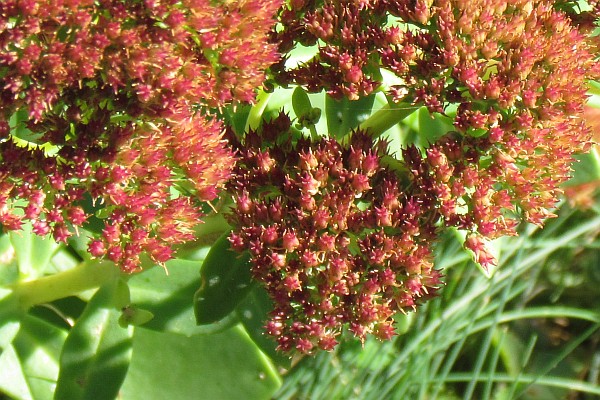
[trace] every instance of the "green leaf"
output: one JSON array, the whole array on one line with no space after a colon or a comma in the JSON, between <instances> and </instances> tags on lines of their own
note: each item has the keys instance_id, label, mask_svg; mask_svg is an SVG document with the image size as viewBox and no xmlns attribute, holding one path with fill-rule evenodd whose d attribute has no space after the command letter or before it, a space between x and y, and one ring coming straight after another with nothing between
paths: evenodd
<instances>
[{"instance_id":1,"label":"green leaf","mask_svg":"<svg viewBox=\"0 0 600 400\"><path fill-rule=\"evenodd\" d=\"M429 144L434 143L441 137L448 132L454 129L451 123L445 120L443 116L437 113L431 114L425 106L419 109L418 115L419 133L418 144L422 147L429 147ZM481 134L488 132L486 131Z\"/></svg>"},{"instance_id":2,"label":"green leaf","mask_svg":"<svg viewBox=\"0 0 600 400\"><path fill-rule=\"evenodd\" d=\"M19 312L18 303L13 296L5 296L0 302L0 349L2 353L0 357L0 393L6 393L15 399L32 400L51 398L58 374L58 362L62 346L66 337L65 332L35 317L24 315Z\"/></svg>"},{"instance_id":3,"label":"green leaf","mask_svg":"<svg viewBox=\"0 0 600 400\"><path fill-rule=\"evenodd\" d=\"M234 131L237 135L242 135L244 131L251 109L251 105L237 105L234 107L229 105L225 110L223 117L228 125L232 127Z\"/></svg>"},{"instance_id":4,"label":"green leaf","mask_svg":"<svg viewBox=\"0 0 600 400\"><path fill-rule=\"evenodd\" d=\"M285 368L289 368L291 364L291 359L276 350L277 345L276 341L265 333L264 327L266 323L269 312L273 310L273 304L266 291L261 286L255 286L241 303L236 307L236 312L247 333L257 346L276 363Z\"/></svg>"},{"instance_id":5,"label":"green leaf","mask_svg":"<svg viewBox=\"0 0 600 400\"><path fill-rule=\"evenodd\" d=\"M250 109L246 123L245 132L249 129L257 129L265 115L265 111L273 94L260 90L256 97L256 102Z\"/></svg>"},{"instance_id":6,"label":"green leaf","mask_svg":"<svg viewBox=\"0 0 600 400\"><path fill-rule=\"evenodd\" d=\"M127 306L122 309L122 312L118 322L120 326L125 327L130 325L137 326L142 325L153 319L154 315L149 311L133 306Z\"/></svg>"},{"instance_id":7,"label":"green leaf","mask_svg":"<svg viewBox=\"0 0 600 400\"><path fill-rule=\"evenodd\" d=\"M477 138L481 137L488 133L489 131L486 129L481 128L477 129L469 128L468 131L469 136L471 136Z\"/></svg>"},{"instance_id":8,"label":"green leaf","mask_svg":"<svg viewBox=\"0 0 600 400\"><path fill-rule=\"evenodd\" d=\"M19 385L25 382L31 399L51 399L54 391L59 372L59 359L63 345L67 336L66 332L37 318L25 315L21 323L21 328L13 343L13 347L20 364L19 370L23 377L13 381ZM11 383L13 389L19 388ZM12 390L7 388L9 392Z\"/></svg>"},{"instance_id":9,"label":"green leaf","mask_svg":"<svg viewBox=\"0 0 600 400\"><path fill-rule=\"evenodd\" d=\"M251 400L270 399L280 384L280 378L270 363L250 339L241 326L236 326L221 333L212 335L197 335L190 337L169 333L161 333L139 328L135 329L132 363L120 393L121 398L131 400L193 399L238 399Z\"/></svg>"},{"instance_id":10,"label":"green leaf","mask_svg":"<svg viewBox=\"0 0 600 400\"><path fill-rule=\"evenodd\" d=\"M383 106L378 109L364 121L360 123L359 128L365 130L369 131L372 137L376 138L384 134L387 140L393 139L397 143L392 146L393 152L399 152L400 150L405 129L398 124L409 118L419 107L405 103L388 103L384 96L379 93L375 96L376 102L381 103L381 97L385 100Z\"/></svg>"},{"instance_id":11,"label":"green leaf","mask_svg":"<svg viewBox=\"0 0 600 400\"><path fill-rule=\"evenodd\" d=\"M15 257L14 251L8 234L2 234L0 237L0 285L8 285L18 280L19 276L18 266Z\"/></svg>"},{"instance_id":12,"label":"green leaf","mask_svg":"<svg viewBox=\"0 0 600 400\"><path fill-rule=\"evenodd\" d=\"M50 266L49 261L56 250L59 246L51 237L41 237L31 232L31 224L24 224L22 231L12 231L9 233L11 242L15 251L20 275L26 279L34 279L44 275L46 268Z\"/></svg>"},{"instance_id":13,"label":"green leaf","mask_svg":"<svg viewBox=\"0 0 600 400\"><path fill-rule=\"evenodd\" d=\"M292 95L292 105L294 112L298 118L302 117L307 113L311 111L313 107L312 108L311 102L307 93L300 87L296 87Z\"/></svg>"},{"instance_id":14,"label":"green leaf","mask_svg":"<svg viewBox=\"0 0 600 400\"><path fill-rule=\"evenodd\" d=\"M565 184L569 186L579 185L600 180L600 153L595 147L588 153L574 156L577 162L573 163L573 171L572 178Z\"/></svg>"},{"instance_id":15,"label":"green leaf","mask_svg":"<svg viewBox=\"0 0 600 400\"><path fill-rule=\"evenodd\" d=\"M12 115L9 121L9 125L11 129L11 134L15 137L29 143L36 144L41 144L40 140L44 135L39 133L34 133L26 127L26 123L29 119L28 111L23 107L16 112Z\"/></svg>"},{"instance_id":16,"label":"green leaf","mask_svg":"<svg viewBox=\"0 0 600 400\"><path fill-rule=\"evenodd\" d=\"M12 295L12 291L0 287L0 353L4 349L10 346L13 340L20 328L20 313L19 304L16 298Z\"/></svg>"},{"instance_id":17,"label":"green leaf","mask_svg":"<svg viewBox=\"0 0 600 400\"><path fill-rule=\"evenodd\" d=\"M114 283L112 298L112 302L113 308L120 310L130 305L130 291L127 283L122 279L117 279Z\"/></svg>"},{"instance_id":18,"label":"green leaf","mask_svg":"<svg viewBox=\"0 0 600 400\"><path fill-rule=\"evenodd\" d=\"M100 217L106 218L110 212L110 209L100 202L93 199L89 193L85 193L82 200L78 203L88 215L88 217L83 226L87 231L97 234L101 234L104 227L105 223Z\"/></svg>"},{"instance_id":19,"label":"green leaf","mask_svg":"<svg viewBox=\"0 0 600 400\"><path fill-rule=\"evenodd\" d=\"M327 126L330 137L340 139L344 137L353 129L357 128L361 122L365 121L371 115L375 100L375 95L373 94L354 101L348 100L346 97L341 100L336 100L329 96L326 97L325 105L325 109L327 120Z\"/></svg>"},{"instance_id":20,"label":"green leaf","mask_svg":"<svg viewBox=\"0 0 600 400\"><path fill-rule=\"evenodd\" d=\"M54 274L66 271L76 267L82 260L74 251L65 246L60 246L54 254L51 259L50 264L46 270L46 274Z\"/></svg>"},{"instance_id":21,"label":"green leaf","mask_svg":"<svg viewBox=\"0 0 600 400\"><path fill-rule=\"evenodd\" d=\"M34 400L25 379L23 370L17 354L13 346L8 346L0 356L0 372L0 392L11 396L11 398L21 400Z\"/></svg>"},{"instance_id":22,"label":"green leaf","mask_svg":"<svg viewBox=\"0 0 600 400\"><path fill-rule=\"evenodd\" d=\"M319 122L321 115L321 109L312 106L309 96L301 87L296 87L292 95L292 106L297 118L299 124L298 128L313 128Z\"/></svg>"},{"instance_id":23,"label":"green leaf","mask_svg":"<svg viewBox=\"0 0 600 400\"><path fill-rule=\"evenodd\" d=\"M43 303L32 307L28 310L28 314L37 318L58 328L63 329L70 330L74 323L81 315L87 305L87 301L83 301L80 297L72 296L63 298L47 303Z\"/></svg>"},{"instance_id":24,"label":"green leaf","mask_svg":"<svg viewBox=\"0 0 600 400\"><path fill-rule=\"evenodd\" d=\"M123 296L122 287L116 279L101 287L91 300L82 315L68 335L63 350L60 361L60 373L54 399L115 399L127 372L131 356L133 328L123 328L117 323L121 312L114 308Z\"/></svg>"},{"instance_id":25,"label":"green leaf","mask_svg":"<svg viewBox=\"0 0 600 400\"><path fill-rule=\"evenodd\" d=\"M296 44L293 49L288 52L287 57L286 63L286 67L290 69L307 62L317 55L319 53L319 49L317 45L307 46Z\"/></svg>"},{"instance_id":26,"label":"green leaf","mask_svg":"<svg viewBox=\"0 0 600 400\"><path fill-rule=\"evenodd\" d=\"M422 149L428 148L430 144L436 142L442 136L455 128L447 117L437 113L431 114L426 107L420 107L418 112L408 116L403 123L408 127L401 139L402 148L409 145L415 145Z\"/></svg>"},{"instance_id":27,"label":"green leaf","mask_svg":"<svg viewBox=\"0 0 600 400\"><path fill-rule=\"evenodd\" d=\"M252 282L249 263L249 255L245 253L241 255L231 250L228 239L229 232L219 238L209 252L203 264L201 272L201 285L194 297L194 306L197 324L209 324L221 320L233 311L237 305L250 291Z\"/></svg>"},{"instance_id":28,"label":"green leaf","mask_svg":"<svg viewBox=\"0 0 600 400\"><path fill-rule=\"evenodd\" d=\"M194 295L201 283L199 271L201 262L176 259L166 262L167 276L164 269L156 267L148 269L131 277L128 281L131 295L131 306L152 313L154 317L144 324L144 328L160 331L178 333L189 336L197 334L207 334L216 332L232 327L237 321L236 316L213 324L198 326L194 313Z\"/></svg>"}]
</instances>

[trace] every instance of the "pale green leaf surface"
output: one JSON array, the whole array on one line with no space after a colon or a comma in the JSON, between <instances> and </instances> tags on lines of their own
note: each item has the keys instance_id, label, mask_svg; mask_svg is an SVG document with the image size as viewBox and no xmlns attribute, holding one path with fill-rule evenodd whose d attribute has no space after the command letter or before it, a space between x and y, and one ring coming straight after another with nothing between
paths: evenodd
<instances>
[{"instance_id":1,"label":"pale green leaf surface","mask_svg":"<svg viewBox=\"0 0 600 400\"><path fill-rule=\"evenodd\" d=\"M81 262L81 259L75 255L66 247L59 247L50 260L50 264L47 269L46 272L50 274L59 273L67 270L73 268Z\"/></svg>"},{"instance_id":2,"label":"pale green leaf surface","mask_svg":"<svg viewBox=\"0 0 600 400\"><path fill-rule=\"evenodd\" d=\"M67 336L66 332L37 318L29 316L25 316L21 322L21 328L14 341L14 348L20 360L23 376L34 399L50 399L55 389L59 371L59 360L62 347Z\"/></svg>"},{"instance_id":3,"label":"pale green leaf surface","mask_svg":"<svg viewBox=\"0 0 600 400\"><path fill-rule=\"evenodd\" d=\"M250 291L252 284L248 253L240 254L230 249L227 232L213 245L202 266L200 287L194 296L194 309L198 324L210 324L221 320L234 311L236 307Z\"/></svg>"},{"instance_id":4,"label":"pale green leaf surface","mask_svg":"<svg viewBox=\"0 0 600 400\"><path fill-rule=\"evenodd\" d=\"M197 334L205 334L229 328L236 323L236 319L232 318L207 325L197 326L193 308L193 297L200 284L200 277L199 273L201 262L175 259L166 263L167 275L164 269L157 267L148 269L131 277L128 283L130 289L132 306L151 312L155 316L143 325L146 328L154 330L177 333L189 336Z\"/></svg>"},{"instance_id":5,"label":"pale green leaf surface","mask_svg":"<svg viewBox=\"0 0 600 400\"><path fill-rule=\"evenodd\" d=\"M12 291L0 287L0 354L4 348L10 346L20 327L20 316L18 306L15 297L11 295Z\"/></svg>"},{"instance_id":6,"label":"pale green leaf surface","mask_svg":"<svg viewBox=\"0 0 600 400\"><path fill-rule=\"evenodd\" d=\"M335 138L340 139L344 137L353 129L357 128L361 122L365 121L371 114L373 110L375 99L375 94L353 101L351 101L346 98L340 100L336 100L326 95L325 104L325 111L327 118L327 124L329 136Z\"/></svg>"},{"instance_id":7,"label":"pale green leaf surface","mask_svg":"<svg viewBox=\"0 0 600 400\"><path fill-rule=\"evenodd\" d=\"M120 399L127 400L196 399L201 400L251 400L270 399L280 384L280 379L270 363L250 339L241 326L237 326L220 333L211 335L197 335L190 337L169 333L161 333L141 328L135 330L132 362L126 379L120 393Z\"/></svg>"},{"instance_id":8,"label":"pale green leaf surface","mask_svg":"<svg viewBox=\"0 0 600 400\"><path fill-rule=\"evenodd\" d=\"M120 310L115 309L115 297L119 297L119 288L116 282L110 282L98 290L67 337L60 361L60 371L57 389L55 395L55 400L72 399L91 399L96 400L111 399L115 397L122 382L125 377L131 356L133 327L123 328L119 325Z\"/></svg>"},{"instance_id":9,"label":"pale green leaf surface","mask_svg":"<svg viewBox=\"0 0 600 400\"><path fill-rule=\"evenodd\" d=\"M240 321L248 334L260 349L276 363L288 369L292 361L289 357L276 350L277 345L276 341L265 333L265 326L269 312L273 310L273 304L267 293L263 287L256 286L238 306L236 312Z\"/></svg>"},{"instance_id":10,"label":"pale green leaf surface","mask_svg":"<svg viewBox=\"0 0 600 400\"><path fill-rule=\"evenodd\" d=\"M25 378L19 358L15 350L11 345L4 349L4 350L0 356L0 391L4 392L16 400L34 400Z\"/></svg>"},{"instance_id":11,"label":"pale green leaf surface","mask_svg":"<svg viewBox=\"0 0 600 400\"><path fill-rule=\"evenodd\" d=\"M15 251L20 276L26 279L33 279L43 276L51 258L54 253L59 246L51 237L41 237L32 233L30 224L25 224L21 231L12 231L9 233L11 242Z\"/></svg>"},{"instance_id":12,"label":"pale green leaf surface","mask_svg":"<svg viewBox=\"0 0 600 400\"><path fill-rule=\"evenodd\" d=\"M312 105L309 97L307 93L300 87L295 87L297 88L293 91L292 98L292 105L294 112L298 117L303 115L308 112L312 109Z\"/></svg>"}]
</instances>

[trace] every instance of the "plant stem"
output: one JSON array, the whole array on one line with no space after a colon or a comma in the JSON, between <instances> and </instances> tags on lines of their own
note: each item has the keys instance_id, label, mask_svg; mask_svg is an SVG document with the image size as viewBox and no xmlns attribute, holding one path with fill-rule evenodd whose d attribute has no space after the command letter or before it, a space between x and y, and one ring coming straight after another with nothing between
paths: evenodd
<instances>
[{"instance_id":1,"label":"plant stem","mask_svg":"<svg viewBox=\"0 0 600 400\"><path fill-rule=\"evenodd\" d=\"M121 273L120 269L114 264L106 261L90 260L92 261L85 261L73 268L56 274L30 281L20 282L13 286L13 293L21 307L26 310L35 305L46 303L63 298L74 295L83 291L99 287L104 283L117 278Z\"/></svg>"},{"instance_id":2,"label":"plant stem","mask_svg":"<svg viewBox=\"0 0 600 400\"><path fill-rule=\"evenodd\" d=\"M257 96L257 103L251 108L246 124L245 130L246 132L250 129L256 129L260 124L263 114L268 103L273 93L269 93L262 91L260 91Z\"/></svg>"},{"instance_id":3,"label":"plant stem","mask_svg":"<svg viewBox=\"0 0 600 400\"><path fill-rule=\"evenodd\" d=\"M386 104L367 119L359 125L359 129L368 130L373 138L377 138L383 133L404 119L418 109L419 107L414 106L398 107L391 107L390 104ZM402 105L404 103L400 103L394 106Z\"/></svg>"},{"instance_id":4,"label":"plant stem","mask_svg":"<svg viewBox=\"0 0 600 400\"><path fill-rule=\"evenodd\" d=\"M320 137L316 129L315 125L310 125L309 129L311 134L311 139L316 142L317 141L318 141Z\"/></svg>"}]
</instances>

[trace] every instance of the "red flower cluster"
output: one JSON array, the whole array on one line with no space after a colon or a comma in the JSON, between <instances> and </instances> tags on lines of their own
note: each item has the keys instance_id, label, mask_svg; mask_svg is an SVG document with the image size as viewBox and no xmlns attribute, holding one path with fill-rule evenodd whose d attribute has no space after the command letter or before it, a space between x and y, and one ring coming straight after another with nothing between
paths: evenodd
<instances>
[{"instance_id":1,"label":"red flower cluster","mask_svg":"<svg viewBox=\"0 0 600 400\"><path fill-rule=\"evenodd\" d=\"M96 204L100 204L106 217L101 236L89 244L93 256L106 256L130 272L139 267L139 254L145 250L155 262L163 262L172 257L172 245L190 240L201 215L201 202L214 199L219 188L228 177L234 161L233 154L222 139L223 125L210 114L209 107L220 107L230 103L251 101L264 78L264 70L278 59L274 46L267 43L267 35L274 23L273 16L282 3L276 0L213 2L209 0L156 0L134 1L108 0L64 0L48 6L47 2L35 0L7 0L0 3L0 194L0 223L9 230L19 229L24 221L30 220L37 235L51 233L57 241L65 241L72 233L70 226L82 226L90 214L81 205L87 192Z\"/></svg>"},{"instance_id":2,"label":"red flower cluster","mask_svg":"<svg viewBox=\"0 0 600 400\"><path fill-rule=\"evenodd\" d=\"M253 276L265 285L276 306L267 325L267 332L277 338L280 350L310 352L313 348L332 349L344 325L348 325L351 332L363 340L368 333L387 340L394 335L392 316L399 311L414 309L419 300L432 295L440 283L440 273L433 268L430 247L435 236L435 228L429 223L430 213L419 196L407 195L398 173L386 165L386 143L376 142L362 132L354 132L346 147L331 138L315 142L303 138L293 144L289 118L282 113L278 118L264 124L260 132L250 131L238 147L240 158L228 185L236 200L236 209L229 217L236 228L230 237L231 247L239 251L250 250Z\"/></svg>"},{"instance_id":3,"label":"red flower cluster","mask_svg":"<svg viewBox=\"0 0 600 400\"><path fill-rule=\"evenodd\" d=\"M312 91L325 90L334 97L346 96L351 99L368 94L383 84L377 72L382 68L394 73L403 83L386 89L394 101L426 106L431 113L440 113L452 117L455 130L422 152L411 150L405 154L405 162L416 181L437 205L445 224L473 232L466 244L479 255L478 259L483 265L495 262L482 248L482 239L515 234L515 227L522 216L529 222L540 224L550 213L560 191L558 186L568 178L573 154L585 150L589 145L590 133L582 118L587 79L598 76L599 68L590 51L590 45L564 12L553 8L554 3L546 0L480 1L450 0L398 0L306 1L298 0L279 12L284 28L272 34L283 52L289 52L296 44L311 45L319 42L319 53L304 65L285 67L285 58L277 66L278 79L284 84L297 83Z\"/></svg>"},{"instance_id":4,"label":"red flower cluster","mask_svg":"<svg viewBox=\"0 0 600 400\"><path fill-rule=\"evenodd\" d=\"M330 138L315 142L291 137L289 119L284 115L266 124L260 132L250 131L239 146L240 161L229 184L237 206L230 218L235 228L230 238L233 249L250 251L253 275L265 285L276 305L266 328L284 351L310 352L314 347L332 349L344 324L362 340L368 332L385 339L393 334L391 318L396 311L413 307L418 298L435 291L441 275L431 267L431 244L445 228L456 227L467 232L465 246L474 252L476 259L484 268L497 262L485 246L485 240L514 234L521 219L541 225L560 192L559 185L568 178L573 154L587 149L591 135L582 118L587 80L600 72L586 41L564 12L554 9L552 1L523 1L397 0L311 1L297 0L280 10L281 26L272 32L272 39L285 54L298 44L319 46L315 58L299 66L287 66L285 58L272 69L281 84L299 84L311 91L326 90L330 96L354 99L370 94L381 85L380 69L394 73L403 84L386 88L393 101L426 106L431 113L440 113L452 119L455 128L425 148L407 147L398 161L387 154L383 143L375 144L367 132L354 132L345 146Z\"/></svg>"}]
</instances>

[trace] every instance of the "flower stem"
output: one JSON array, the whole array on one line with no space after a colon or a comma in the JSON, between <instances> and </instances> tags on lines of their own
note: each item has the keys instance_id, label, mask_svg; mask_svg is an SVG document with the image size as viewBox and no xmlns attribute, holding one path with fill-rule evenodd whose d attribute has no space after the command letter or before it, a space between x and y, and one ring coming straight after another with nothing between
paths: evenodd
<instances>
[{"instance_id":1,"label":"flower stem","mask_svg":"<svg viewBox=\"0 0 600 400\"><path fill-rule=\"evenodd\" d=\"M260 124L263 114L268 103L273 93L269 93L262 91L260 91L257 96L257 102L251 109L247 121L245 129L246 133L250 129L256 129Z\"/></svg>"},{"instance_id":2,"label":"flower stem","mask_svg":"<svg viewBox=\"0 0 600 400\"><path fill-rule=\"evenodd\" d=\"M104 261L92 260L90 261L85 261L73 268L53 275L30 281L20 282L13 286L13 293L21 307L26 310L35 305L46 303L63 298L74 295L83 291L96 288L109 281L115 279L120 276L121 272L119 268L112 263Z\"/></svg>"},{"instance_id":3,"label":"flower stem","mask_svg":"<svg viewBox=\"0 0 600 400\"><path fill-rule=\"evenodd\" d=\"M415 106L397 107L398 103L392 108L390 104L386 104L367 119L360 124L359 129L367 130L373 138L377 138L383 133L397 124L419 108Z\"/></svg>"}]
</instances>

